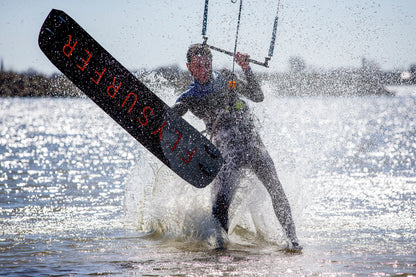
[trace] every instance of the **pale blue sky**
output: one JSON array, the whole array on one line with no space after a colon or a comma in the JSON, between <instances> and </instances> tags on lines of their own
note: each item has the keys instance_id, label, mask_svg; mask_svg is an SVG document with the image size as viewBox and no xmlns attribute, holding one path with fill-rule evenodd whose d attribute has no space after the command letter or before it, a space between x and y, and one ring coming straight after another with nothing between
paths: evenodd
<instances>
[{"instance_id":1,"label":"pale blue sky","mask_svg":"<svg viewBox=\"0 0 416 277\"><path fill-rule=\"evenodd\" d=\"M184 68L186 47L192 43L202 42L201 31L204 0L151 0L95 1L17 0L0 0L0 56L4 61L5 68L17 71L24 71L30 68L50 74L57 71L42 53L37 45L37 37L42 23L52 8L61 9L71 16L128 69L153 68L164 65L178 64ZM309 67L316 68L330 69L341 67L360 67L361 58L365 57L378 63L382 69L406 69L412 64L416 64L416 0L281 0L282 6L280 10L276 49L270 64L270 71L285 71L288 67L288 59L292 56L301 56ZM239 46L241 50L262 61L267 54L270 41L272 26L278 0L243 0L243 11ZM238 8L238 4L232 4L230 0L210 0L208 28L208 42L216 46L232 50L234 39ZM231 58L222 54L215 54L215 67L231 66Z\"/></svg>"}]
</instances>

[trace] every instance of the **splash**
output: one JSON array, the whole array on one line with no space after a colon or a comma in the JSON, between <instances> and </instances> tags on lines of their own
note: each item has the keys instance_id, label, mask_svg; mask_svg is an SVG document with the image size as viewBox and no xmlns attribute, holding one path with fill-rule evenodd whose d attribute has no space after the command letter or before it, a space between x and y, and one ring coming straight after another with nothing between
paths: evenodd
<instances>
[{"instance_id":1,"label":"splash","mask_svg":"<svg viewBox=\"0 0 416 277\"><path fill-rule=\"evenodd\" d=\"M131 227L136 228L140 231L148 233L149 237L179 242L191 242L204 247L216 248L220 237L227 240L230 244L249 245L269 244L284 246L283 232L273 212L270 198L267 192L255 176L247 173L241 181L229 211L230 219L230 226L228 236L223 232L218 223L211 215L212 203L212 186L202 189L195 188L183 181L166 167L154 159L147 153L143 151L137 166L132 171L126 185L125 202L125 222Z\"/></svg>"}]
</instances>

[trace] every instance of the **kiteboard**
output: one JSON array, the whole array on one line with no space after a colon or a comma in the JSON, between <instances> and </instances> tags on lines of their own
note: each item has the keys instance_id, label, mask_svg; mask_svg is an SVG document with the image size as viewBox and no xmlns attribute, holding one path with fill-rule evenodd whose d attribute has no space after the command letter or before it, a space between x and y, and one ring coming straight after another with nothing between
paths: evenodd
<instances>
[{"instance_id":1,"label":"kiteboard","mask_svg":"<svg viewBox=\"0 0 416 277\"><path fill-rule=\"evenodd\" d=\"M223 160L219 151L211 142L177 114L165 103L124 67L67 14L62 11L53 9L47 17L41 28L38 40L40 48L52 63L103 110L131 135L167 166L186 181L195 187L202 188L211 183L221 168Z\"/></svg>"}]
</instances>

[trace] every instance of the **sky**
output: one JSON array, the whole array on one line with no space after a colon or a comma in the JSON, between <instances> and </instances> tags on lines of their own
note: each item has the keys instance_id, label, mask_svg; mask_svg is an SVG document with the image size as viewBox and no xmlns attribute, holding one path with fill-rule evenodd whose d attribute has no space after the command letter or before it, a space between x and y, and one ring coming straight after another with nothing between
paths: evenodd
<instances>
[{"instance_id":1,"label":"sky","mask_svg":"<svg viewBox=\"0 0 416 277\"><path fill-rule=\"evenodd\" d=\"M95 0L74 0L70 1L50 0L0 0L0 57L3 61L5 70L23 72L31 69L47 74L58 72L38 47L37 39L41 26L51 9L61 9L74 19L108 51L129 70L152 69L162 66L177 65L185 69L185 54L189 44L202 42L202 24L204 0L123 0L119 1ZM253 65L256 70L276 72L288 70L290 57L301 57L305 62L308 69L327 70L342 68L359 68L363 58L373 61L383 70L405 70L416 63L416 0L281 0L275 50L268 69ZM278 0L243 0L238 46L238 50L250 54L253 59L263 61L268 52ZM235 4L230 0L209 0L207 35L209 44L232 51L234 46L239 4L239 0ZM230 57L221 53L214 53L214 68L231 67L233 62Z\"/></svg>"}]
</instances>

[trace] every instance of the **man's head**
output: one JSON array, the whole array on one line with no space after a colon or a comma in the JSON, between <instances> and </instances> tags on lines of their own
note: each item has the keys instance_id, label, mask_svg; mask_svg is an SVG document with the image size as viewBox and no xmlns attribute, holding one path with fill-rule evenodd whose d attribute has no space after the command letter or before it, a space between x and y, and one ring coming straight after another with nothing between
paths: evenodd
<instances>
[{"instance_id":1,"label":"man's head","mask_svg":"<svg viewBox=\"0 0 416 277\"><path fill-rule=\"evenodd\" d=\"M201 84L205 84L210 80L212 72L212 55L210 49L204 45L200 44L194 44L189 47L187 54L187 67L190 72L195 79Z\"/></svg>"}]
</instances>

